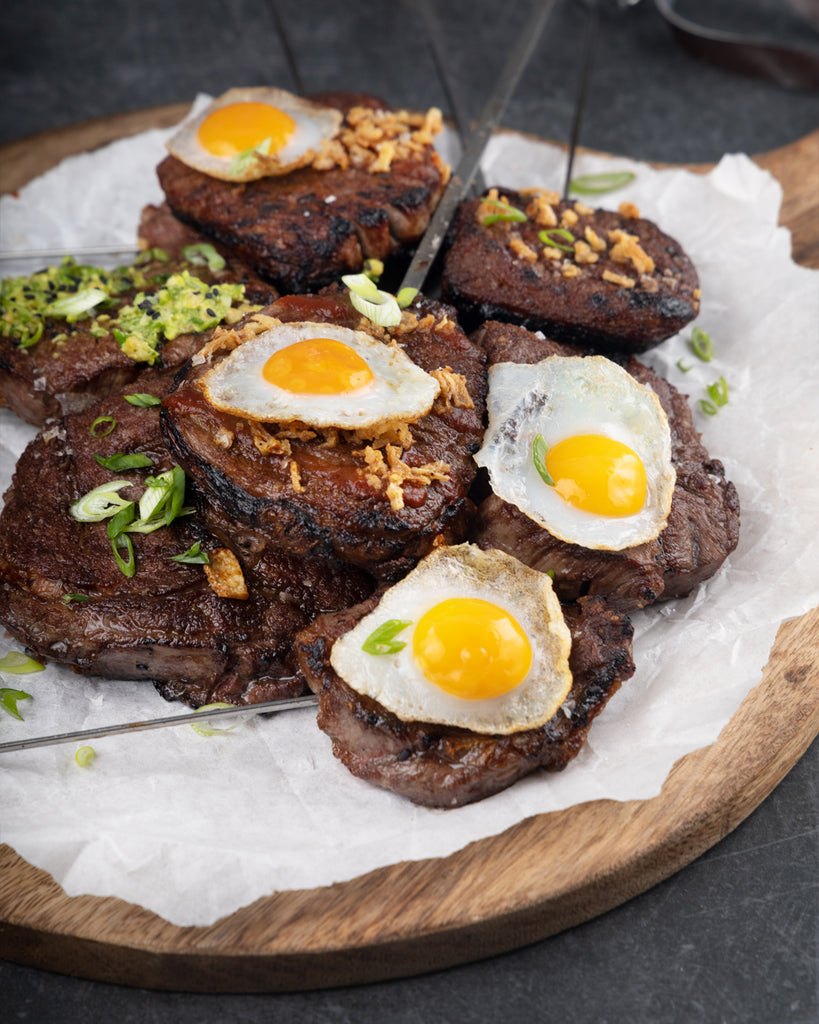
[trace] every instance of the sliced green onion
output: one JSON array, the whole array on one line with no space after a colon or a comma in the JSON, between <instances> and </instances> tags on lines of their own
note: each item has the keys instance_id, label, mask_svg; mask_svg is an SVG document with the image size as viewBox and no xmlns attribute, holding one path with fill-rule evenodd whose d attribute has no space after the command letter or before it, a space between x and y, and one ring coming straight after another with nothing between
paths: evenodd
<instances>
[{"instance_id":1,"label":"sliced green onion","mask_svg":"<svg viewBox=\"0 0 819 1024\"><path fill-rule=\"evenodd\" d=\"M185 492L185 472L177 465L156 477L147 477L146 488L139 502L140 517L128 527L128 532L149 533L163 526L168 525L181 515L192 510L183 508Z\"/></svg>"},{"instance_id":2,"label":"sliced green onion","mask_svg":"<svg viewBox=\"0 0 819 1024\"><path fill-rule=\"evenodd\" d=\"M681 357L676 363L677 367L681 372L686 373L690 371L693 368L692 365L685 365Z\"/></svg>"},{"instance_id":3,"label":"sliced green onion","mask_svg":"<svg viewBox=\"0 0 819 1024\"><path fill-rule=\"evenodd\" d=\"M384 263L380 260L372 258L365 260L363 270L364 275L377 282L384 272Z\"/></svg>"},{"instance_id":4,"label":"sliced green onion","mask_svg":"<svg viewBox=\"0 0 819 1024\"><path fill-rule=\"evenodd\" d=\"M122 534L134 519L136 507L133 502L129 502L118 510L108 521L107 530L109 539L114 540Z\"/></svg>"},{"instance_id":5,"label":"sliced green onion","mask_svg":"<svg viewBox=\"0 0 819 1024\"><path fill-rule=\"evenodd\" d=\"M135 558L133 546L130 536L126 533L120 533L111 539L111 545L114 556L118 566L123 574L128 578L132 578L135 573ZM120 548L124 550L125 554L124 559L120 553Z\"/></svg>"},{"instance_id":6,"label":"sliced green onion","mask_svg":"<svg viewBox=\"0 0 819 1024\"><path fill-rule=\"evenodd\" d=\"M118 490L130 485L130 481L123 479L116 479L97 487L86 494L71 506L69 510L72 517L81 522L98 522L115 515L121 508L134 503L120 497Z\"/></svg>"},{"instance_id":7,"label":"sliced green onion","mask_svg":"<svg viewBox=\"0 0 819 1024\"><path fill-rule=\"evenodd\" d=\"M721 407L728 403L728 387L724 377L720 376L719 380L706 387L706 391L716 406Z\"/></svg>"},{"instance_id":8,"label":"sliced green onion","mask_svg":"<svg viewBox=\"0 0 819 1024\"><path fill-rule=\"evenodd\" d=\"M350 292L350 299L351 303L355 309L374 323L383 327L396 326L401 323L401 311L395 297L384 292L379 292L379 299L365 298L354 292Z\"/></svg>"},{"instance_id":9,"label":"sliced green onion","mask_svg":"<svg viewBox=\"0 0 819 1024\"><path fill-rule=\"evenodd\" d=\"M44 320L39 320L33 328L27 327L21 334L18 343L19 347L24 348L31 347L37 343L42 336L44 328Z\"/></svg>"},{"instance_id":10,"label":"sliced green onion","mask_svg":"<svg viewBox=\"0 0 819 1024\"><path fill-rule=\"evenodd\" d=\"M200 542L196 541L189 549L179 555L169 556L169 559L179 563L192 564L209 564L210 560L207 552L201 550Z\"/></svg>"},{"instance_id":11,"label":"sliced green onion","mask_svg":"<svg viewBox=\"0 0 819 1024\"><path fill-rule=\"evenodd\" d=\"M243 174L255 160L257 155L268 155L272 140L272 138L265 138L257 147L252 147L237 154L232 159L229 166L229 172L234 175Z\"/></svg>"},{"instance_id":12,"label":"sliced green onion","mask_svg":"<svg viewBox=\"0 0 819 1024\"><path fill-rule=\"evenodd\" d=\"M146 408L161 404L161 399L153 395L146 393L136 393L125 396L125 400L129 403L137 407Z\"/></svg>"},{"instance_id":13,"label":"sliced green onion","mask_svg":"<svg viewBox=\"0 0 819 1024\"><path fill-rule=\"evenodd\" d=\"M606 193L626 186L636 179L635 172L627 171L613 171L579 176L570 182L569 191L583 195L593 195Z\"/></svg>"},{"instance_id":14,"label":"sliced green onion","mask_svg":"<svg viewBox=\"0 0 819 1024\"><path fill-rule=\"evenodd\" d=\"M396 653L406 647L406 642L394 640L398 634L411 624L412 620L391 619L384 622L369 635L362 645L362 650L368 654L377 656Z\"/></svg>"},{"instance_id":15,"label":"sliced green onion","mask_svg":"<svg viewBox=\"0 0 819 1024\"><path fill-rule=\"evenodd\" d=\"M713 346L710 337L705 331L700 328L695 326L692 330L690 341L690 346L695 355L704 362L710 362L713 357Z\"/></svg>"},{"instance_id":16,"label":"sliced green onion","mask_svg":"<svg viewBox=\"0 0 819 1024\"><path fill-rule=\"evenodd\" d=\"M488 226L497 222L527 222L527 215L521 210L501 200L484 199L480 201L482 206L488 205L498 210L498 212L488 214L481 219L482 226Z\"/></svg>"},{"instance_id":17,"label":"sliced green onion","mask_svg":"<svg viewBox=\"0 0 819 1024\"><path fill-rule=\"evenodd\" d=\"M0 672L16 674L29 674L35 672L42 671L45 667L40 663L20 652L11 650L0 661Z\"/></svg>"},{"instance_id":18,"label":"sliced green onion","mask_svg":"<svg viewBox=\"0 0 819 1024\"><path fill-rule=\"evenodd\" d=\"M73 322L107 298L106 292L98 288L86 288L60 298L46 306L44 311L46 315L66 318L69 322Z\"/></svg>"},{"instance_id":19,"label":"sliced green onion","mask_svg":"<svg viewBox=\"0 0 819 1024\"><path fill-rule=\"evenodd\" d=\"M224 269L226 262L225 260L210 243L198 243L186 246L182 250L182 255L184 259L193 264L198 265L207 264L209 270L215 272Z\"/></svg>"},{"instance_id":20,"label":"sliced green onion","mask_svg":"<svg viewBox=\"0 0 819 1024\"><path fill-rule=\"evenodd\" d=\"M93 747L87 745L79 748L76 752L74 758L77 765L81 767L86 767L91 764L95 757L95 751Z\"/></svg>"},{"instance_id":21,"label":"sliced green onion","mask_svg":"<svg viewBox=\"0 0 819 1024\"><path fill-rule=\"evenodd\" d=\"M700 399L698 404L702 412L707 415L712 416L716 415L718 410L714 404L709 401L704 399Z\"/></svg>"},{"instance_id":22,"label":"sliced green onion","mask_svg":"<svg viewBox=\"0 0 819 1024\"><path fill-rule=\"evenodd\" d=\"M143 251L135 261L135 265L142 265L146 263L156 261L163 262L167 262L170 258L166 251L158 247L154 247Z\"/></svg>"},{"instance_id":23,"label":"sliced green onion","mask_svg":"<svg viewBox=\"0 0 819 1024\"><path fill-rule=\"evenodd\" d=\"M0 688L0 704L8 714L17 719L23 721L23 717L19 712L17 708L17 701L24 699L33 699L31 695L23 691L10 688Z\"/></svg>"},{"instance_id":24,"label":"sliced green onion","mask_svg":"<svg viewBox=\"0 0 819 1024\"><path fill-rule=\"evenodd\" d=\"M400 289L396 296L396 300L398 304L399 308L403 309L408 307L414 300L418 293L418 289L411 287L407 287Z\"/></svg>"},{"instance_id":25,"label":"sliced green onion","mask_svg":"<svg viewBox=\"0 0 819 1024\"><path fill-rule=\"evenodd\" d=\"M196 723L191 723L191 728L197 733L202 736L207 737L226 732L232 731L239 723L235 722L229 725L218 727L208 722L200 724ZM195 708L195 713L216 709L236 707L236 705L222 702L216 702Z\"/></svg>"},{"instance_id":26,"label":"sliced green onion","mask_svg":"<svg viewBox=\"0 0 819 1024\"><path fill-rule=\"evenodd\" d=\"M65 604L78 603L89 602L90 596L78 593L67 593L62 596L62 600Z\"/></svg>"},{"instance_id":27,"label":"sliced green onion","mask_svg":"<svg viewBox=\"0 0 819 1024\"><path fill-rule=\"evenodd\" d=\"M550 579L554 580L555 578L555 570L551 569L547 569L546 571L545 569L545 574L550 577Z\"/></svg>"},{"instance_id":28,"label":"sliced green onion","mask_svg":"<svg viewBox=\"0 0 819 1024\"><path fill-rule=\"evenodd\" d=\"M575 236L571 232L566 229L560 228L553 228L539 232L539 239L544 245L570 253L574 251ZM559 242L557 238L564 240Z\"/></svg>"},{"instance_id":29,"label":"sliced green onion","mask_svg":"<svg viewBox=\"0 0 819 1024\"><path fill-rule=\"evenodd\" d=\"M100 416L95 419L89 429L90 434L98 439L106 436L113 432L116 427L117 423L116 419L110 416Z\"/></svg>"},{"instance_id":30,"label":"sliced green onion","mask_svg":"<svg viewBox=\"0 0 819 1024\"><path fill-rule=\"evenodd\" d=\"M537 472L546 484L553 487L555 486L555 482L549 473L546 467L546 456L548 449L545 440L541 434L537 434L533 439L532 452L533 463Z\"/></svg>"},{"instance_id":31,"label":"sliced green onion","mask_svg":"<svg viewBox=\"0 0 819 1024\"><path fill-rule=\"evenodd\" d=\"M143 453L127 453L113 455L108 457L104 457L97 454L94 457L97 462L105 468L115 472L136 468L142 468L153 465L152 459Z\"/></svg>"},{"instance_id":32,"label":"sliced green onion","mask_svg":"<svg viewBox=\"0 0 819 1024\"><path fill-rule=\"evenodd\" d=\"M350 291L352 293L368 299L378 299L379 295L384 294L380 292L375 281L365 273L357 274L343 275L341 279Z\"/></svg>"}]
</instances>

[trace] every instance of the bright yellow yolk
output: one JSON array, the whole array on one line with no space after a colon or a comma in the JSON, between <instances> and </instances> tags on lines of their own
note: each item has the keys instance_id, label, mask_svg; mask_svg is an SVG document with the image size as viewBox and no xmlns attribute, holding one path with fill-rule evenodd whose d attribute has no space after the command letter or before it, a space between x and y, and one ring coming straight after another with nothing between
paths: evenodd
<instances>
[{"instance_id":1,"label":"bright yellow yolk","mask_svg":"<svg viewBox=\"0 0 819 1024\"><path fill-rule=\"evenodd\" d=\"M510 691L524 679L530 668L532 659L531 643L515 618L502 608L490 602L476 598L453 598L442 601L426 612L419 620L413 635L413 655L420 670L429 681L448 693L466 699L481 699L499 696Z\"/></svg>"},{"instance_id":2,"label":"bright yellow yolk","mask_svg":"<svg viewBox=\"0 0 819 1024\"><path fill-rule=\"evenodd\" d=\"M632 449L618 441L599 435L589 434L573 436L557 443L548 450L546 457L546 467L555 484L555 488L562 498L575 507L600 515L616 517L635 514L644 506L647 488L645 468L640 458Z\"/></svg>"},{"instance_id":3,"label":"bright yellow yolk","mask_svg":"<svg viewBox=\"0 0 819 1024\"><path fill-rule=\"evenodd\" d=\"M198 130L198 140L207 151L218 157L230 158L258 146L270 137L269 153L275 153L285 145L295 130L295 121L282 110L268 104L256 102L239 102L218 108L205 118Z\"/></svg>"},{"instance_id":4,"label":"bright yellow yolk","mask_svg":"<svg viewBox=\"0 0 819 1024\"><path fill-rule=\"evenodd\" d=\"M338 340L326 338L313 338L296 342L276 352L265 363L261 373L267 381L291 393L319 395L340 394L361 389L373 380L373 373L367 363L353 348Z\"/></svg>"}]
</instances>

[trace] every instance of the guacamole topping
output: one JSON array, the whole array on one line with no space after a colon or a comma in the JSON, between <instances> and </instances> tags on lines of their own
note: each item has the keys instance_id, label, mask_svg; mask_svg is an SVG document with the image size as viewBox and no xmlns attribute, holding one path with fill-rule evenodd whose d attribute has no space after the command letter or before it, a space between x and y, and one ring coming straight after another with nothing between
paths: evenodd
<instances>
[{"instance_id":1,"label":"guacamole topping","mask_svg":"<svg viewBox=\"0 0 819 1024\"><path fill-rule=\"evenodd\" d=\"M207 284L184 269L173 274L155 264L169 261L162 250L151 249L144 253L131 265L109 270L79 264L68 256L59 264L26 277L7 278L0 282L0 335L14 338L20 348L31 348L42 339L47 319L64 321L67 329L51 337L54 344L66 339L72 327L94 337L113 336L125 354L135 361L153 364L158 358L160 344L184 333L199 332L219 324L233 304L244 300L244 286L235 284ZM140 289L130 303L119 308L125 294L133 292Z\"/></svg>"}]
</instances>

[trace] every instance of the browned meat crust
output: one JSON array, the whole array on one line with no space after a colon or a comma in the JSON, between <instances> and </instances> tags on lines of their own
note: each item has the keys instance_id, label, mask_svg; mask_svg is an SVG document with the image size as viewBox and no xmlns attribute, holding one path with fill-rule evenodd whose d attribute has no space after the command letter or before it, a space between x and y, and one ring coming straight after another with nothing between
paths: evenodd
<instances>
[{"instance_id":1,"label":"browned meat crust","mask_svg":"<svg viewBox=\"0 0 819 1024\"><path fill-rule=\"evenodd\" d=\"M125 355L111 333L98 338L89 332L90 320L69 324L62 318L48 318L40 341L31 347L21 348L13 337L0 335L0 406L6 406L27 422L39 427L49 419L87 408L103 397L136 380L147 370L147 364L137 362ZM150 294L161 286L170 274L186 268L206 283L240 283L243 271L235 262L218 272L210 272L206 266L192 265L183 260L172 261L152 260L143 267L147 279L154 278L154 284L118 295L106 311L113 319L123 306L130 304L138 291ZM186 334L166 343L161 350L161 363L166 368L177 369L203 344L203 336ZM277 293L268 285L258 281L252 301L262 303L273 301ZM151 245L157 244L151 235L145 235Z\"/></svg>"},{"instance_id":2,"label":"browned meat crust","mask_svg":"<svg viewBox=\"0 0 819 1024\"><path fill-rule=\"evenodd\" d=\"M69 505L92 488L117 477L139 482L138 490L122 492L125 497L138 497L146 474L164 471L172 464L159 430L158 408L136 408L116 394L90 410L74 414L36 437L20 457L0 520L0 622L36 655L72 665L79 672L115 678L160 681L163 695L185 699L194 706L216 700L243 704L300 694L305 686L294 659L293 635L320 612L353 604L369 594L372 585L362 572L321 559L305 559L269 552L263 557L245 558L243 569L249 592L247 601L216 597L200 566L168 561L198 541L207 552L219 546L193 517L186 516L148 535L134 535L137 571L130 580L119 571L110 548L106 523L77 523L69 514ZM153 468L113 473L99 465L93 456L140 451L155 460ZM170 374L149 373L140 378L139 390L162 397L170 383ZM117 426L107 437L93 438L89 425L100 415L115 417ZM66 594L82 594L87 600L64 602Z\"/></svg>"},{"instance_id":3,"label":"browned meat crust","mask_svg":"<svg viewBox=\"0 0 819 1024\"><path fill-rule=\"evenodd\" d=\"M685 596L699 583L713 575L737 545L740 519L739 499L734 485L725 479L723 463L710 458L695 429L686 396L632 356L625 366L629 373L655 391L670 421L673 461L677 477L667 528L654 541L618 552L590 550L558 540L514 506L492 494L481 503L471 539L483 548L498 548L512 554L531 567L554 572L555 588L562 600L573 600L584 594L603 594L618 611L634 610L656 601ZM490 364L505 361L533 363L550 355L568 355L575 351L534 335L520 327L493 322L487 324L472 337L485 349Z\"/></svg>"},{"instance_id":4,"label":"browned meat crust","mask_svg":"<svg viewBox=\"0 0 819 1024\"><path fill-rule=\"evenodd\" d=\"M498 792L538 768L559 771L580 751L593 721L622 683L634 673L631 651L632 628L628 620L612 612L601 598L588 598L563 610L572 635L571 665L573 685L565 704L545 726L506 736L481 735L468 730L421 722L403 722L370 698L359 695L336 674L329 662L332 645L378 603L375 597L353 609L321 617L299 634L297 641L298 661L311 689L319 695L318 726L331 737L333 753L354 775L427 806L454 807L479 800Z\"/></svg>"},{"instance_id":5,"label":"browned meat crust","mask_svg":"<svg viewBox=\"0 0 819 1024\"><path fill-rule=\"evenodd\" d=\"M454 305L466 330L472 330L488 319L502 320L544 332L553 339L599 352L643 352L672 335L696 316L699 304L698 278L694 266L678 244L650 221L601 210L580 214L570 233L587 248L579 257L557 250L555 260L543 256L544 245L537 235L545 228L531 216L525 223L499 222L485 227L478 221L479 198L461 203L450 234L451 244L445 258L442 286L443 298ZM652 272L640 273L641 262L615 260L608 232L620 229L638 238L640 247L656 266ZM502 192L512 205L524 211L532 197L508 190ZM561 202L552 205L558 224L566 211L576 213L573 203ZM585 240L587 227L607 246L598 253ZM566 239L554 235L559 244L569 244Z\"/></svg>"},{"instance_id":6,"label":"browned meat crust","mask_svg":"<svg viewBox=\"0 0 819 1024\"><path fill-rule=\"evenodd\" d=\"M366 257L385 261L420 240L445 185L445 169L432 149L421 159L396 159L386 172L374 173L358 168L319 170L308 168L239 185L209 177L168 156L156 169L170 208L179 219L229 249L235 256L284 293L312 291L339 278L344 273L359 271ZM346 112L353 105L375 106L376 101L354 94L321 94L320 101L329 102Z\"/></svg>"},{"instance_id":7,"label":"browned meat crust","mask_svg":"<svg viewBox=\"0 0 819 1024\"><path fill-rule=\"evenodd\" d=\"M419 323L395 338L410 358L426 371L447 367L463 376L475 408L436 407L412 428L413 443L400 458L413 468L442 461L449 466L449 478L425 485L411 480L402 485L404 508L392 508L384 478L377 484L369 481L361 452L365 443L340 437L332 448L319 437L311 440L290 439L290 454L262 453L255 442L251 423L210 407L194 381L208 366L195 367L181 377L178 388L163 403L162 424L171 452L198 486L201 510L210 529L219 537L241 530L248 543L271 546L291 553L333 556L364 568L381 578L396 579L439 542L453 543L464 538L475 508L466 495L476 472L472 454L481 444L486 383L483 353L448 318L447 307L425 301L415 308ZM263 312L286 321L332 322L359 328L361 319L340 292L311 297L285 297ZM297 465L302 490L294 489L291 465Z\"/></svg>"}]
</instances>

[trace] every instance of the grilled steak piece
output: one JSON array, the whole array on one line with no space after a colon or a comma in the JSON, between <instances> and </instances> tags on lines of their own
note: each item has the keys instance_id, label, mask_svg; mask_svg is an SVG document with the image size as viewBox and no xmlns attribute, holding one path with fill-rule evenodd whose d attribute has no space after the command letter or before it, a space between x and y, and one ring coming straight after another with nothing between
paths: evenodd
<instances>
[{"instance_id":1,"label":"grilled steak piece","mask_svg":"<svg viewBox=\"0 0 819 1024\"><path fill-rule=\"evenodd\" d=\"M740 515L739 500L734 485L725 479L723 463L710 458L695 429L687 399L665 380L632 356L624 366L629 373L656 393L669 419L676 482L667 525L656 540L621 551L592 550L558 540L513 505L492 494L481 502L471 539L483 548L498 548L512 554L531 567L554 572L555 589L562 600L573 600L583 594L603 594L617 611L633 610L657 601L685 596L699 583L714 575L738 543ZM490 365L499 362L533 363L552 355L575 355L576 351L539 337L520 327L490 321L472 337L486 350Z\"/></svg>"},{"instance_id":2,"label":"grilled steak piece","mask_svg":"<svg viewBox=\"0 0 819 1024\"><path fill-rule=\"evenodd\" d=\"M477 470L471 456L480 444L486 384L483 353L455 325L447 308L423 299L393 334L397 344L425 371L447 368L463 376L473 408L437 401L430 412L410 428L413 441L399 456L406 466L417 468L443 462L448 466L447 479L434 479L428 484L408 478L399 489L403 508L391 500L389 476L373 474L365 461L366 441L341 431L327 443L322 432L302 439L288 431L288 449L263 451L264 441L257 447L259 425L211 407L196 382L209 364L192 365L163 404L162 426L172 454L197 485L201 512L210 530L226 539L238 529L251 545L269 545L289 553L332 556L362 567L378 577L394 579L406 571L441 538L449 544L464 538L475 508L466 495ZM311 297L284 297L263 312L284 321L330 322L359 328L363 320L339 291ZM276 434L277 425L264 425L269 437Z\"/></svg>"},{"instance_id":3,"label":"grilled steak piece","mask_svg":"<svg viewBox=\"0 0 819 1024\"><path fill-rule=\"evenodd\" d=\"M599 352L644 352L675 333L696 316L700 304L697 272L679 244L648 220L561 201L549 203L518 192L502 192L512 206L528 213L525 223L503 220L484 226L483 217L499 211L476 198L461 203L450 233L451 244L444 260L442 298L455 306L465 329L470 330L493 318L544 332L553 339ZM546 247L539 236L545 229L554 243Z\"/></svg>"},{"instance_id":4,"label":"grilled steak piece","mask_svg":"<svg viewBox=\"0 0 819 1024\"><path fill-rule=\"evenodd\" d=\"M566 701L549 722L542 727L504 736L479 734L465 729L422 722L403 722L371 698L360 695L340 678L329 662L333 643L379 603L376 596L359 606L319 618L297 636L298 661L311 689L319 696L318 726L331 738L333 753L356 776L395 792L421 805L453 808L491 796L540 767L555 771L563 769L582 747L594 718L602 711L611 695L634 673L631 648L632 628L627 619L611 611L602 598L586 598L563 610L573 638L570 662L574 682Z\"/></svg>"},{"instance_id":5,"label":"grilled steak piece","mask_svg":"<svg viewBox=\"0 0 819 1024\"><path fill-rule=\"evenodd\" d=\"M69 506L92 488L115 479L131 479L135 485L120 492L126 499L140 496L146 476L167 470L172 464L159 429L158 408L134 408L120 393L41 432L21 455L0 519L0 622L36 655L71 665L79 672L115 678L157 680L165 697L180 697L195 706L215 700L239 704L296 695L305 688L293 652L293 635L320 612L358 602L373 589L364 573L326 560L283 556L274 552L243 560L243 571L249 594L247 600L219 597L209 585L202 566L169 560L198 542L209 553L220 546L191 515L148 534L133 534L136 570L131 579L122 574L113 556L105 522L78 523L69 513ZM117 472L101 467L93 456L140 452L153 459L153 467ZM161 397L170 385L170 374L145 373L138 390ZM117 426L106 437L94 437L90 428L98 416L113 416Z\"/></svg>"},{"instance_id":6,"label":"grilled steak piece","mask_svg":"<svg viewBox=\"0 0 819 1024\"><path fill-rule=\"evenodd\" d=\"M284 293L312 291L339 278L344 273L359 271L366 257L386 260L405 251L421 238L446 182L446 169L430 146L425 152L393 160L387 171L373 172L353 165L320 170L306 167L278 177L269 177L239 185L213 178L193 169L170 155L157 166L158 179L175 217L232 251L235 256ZM377 101L354 94L323 94L319 99L348 113L351 106L373 107Z\"/></svg>"},{"instance_id":7,"label":"grilled steak piece","mask_svg":"<svg viewBox=\"0 0 819 1024\"><path fill-rule=\"evenodd\" d=\"M125 354L111 332L111 325L123 307L131 305L137 293L155 294L172 273L185 269L207 284L241 283L242 274L248 274L234 263L217 272L182 260L153 259L141 266L137 285L115 295L86 317L71 324L65 317L46 317L41 338L34 344L22 348L17 337L0 333L0 406L6 406L27 422L39 427L49 419L87 408L99 399L138 378L147 368L147 362L139 362ZM165 368L179 368L194 352L203 339L192 334L182 334L161 346L159 359ZM277 293L270 286L256 281L252 301L262 304L273 300Z\"/></svg>"}]
</instances>

